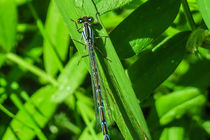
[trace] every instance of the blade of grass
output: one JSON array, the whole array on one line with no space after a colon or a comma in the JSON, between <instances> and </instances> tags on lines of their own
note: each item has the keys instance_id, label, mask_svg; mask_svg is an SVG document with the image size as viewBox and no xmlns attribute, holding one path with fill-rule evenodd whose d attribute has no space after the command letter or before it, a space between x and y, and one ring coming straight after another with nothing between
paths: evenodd
<instances>
[{"instance_id":1,"label":"blade of grass","mask_svg":"<svg viewBox=\"0 0 210 140\"><path fill-rule=\"evenodd\" d=\"M87 73L86 65L82 62L80 62L81 60L81 58L79 54L75 54L75 56L71 58L71 63L68 64L65 68L60 75L58 79L59 85L60 85L57 91L53 94L52 98L51 98L53 102L59 103L63 102L66 98L75 92L75 91L83 81ZM71 75L68 74L71 73Z\"/></svg>"},{"instance_id":2,"label":"blade of grass","mask_svg":"<svg viewBox=\"0 0 210 140\"><path fill-rule=\"evenodd\" d=\"M51 44L49 44L49 41L45 39L44 40L43 51L44 65L47 72L49 74L52 76L55 76L59 69L59 65L55 65L60 63L58 58L57 55L59 55L60 58L62 62L64 62L66 58L67 54L69 40L69 36L67 30L67 29L62 18L59 13L58 10L53 1L50 2L49 6L46 21L46 25L45 27L49 37L52 41L54 45L55 49L56 50L53 49ZM55 55L55 50L58 54L56 54Z\"/></svg>"},{"instance_id":3,"label":"blade of grass","mask_svg":"<svg viewBox=\"0 0 210 140\"><path fill-rule=\"evenodd\" d=\"M199 9L206 24L209 30L210 28L210 1L208 0L198 0L197 2L199 6Z\"/></svg>"},{"instance_id":4,"label":"blade of grass","mask_svg":"<svg viewBox=\"0 0 210 140\"><path fill-rule=\"evenodd\" d=\"M175 127L168 127L164 129L159 139L160 140L170 140L168 139L173 140L183 140L184 138L185 133L184 133L185 131L183 127L181 127L175 126L177 127L173 126Z\"/></svg>"},{"instance_id":5,"label":"blade of grass","mask_svg":"<svg viewBox=\"0 0 210 140\"><path fill-rule=\"evenodd\" d=\"M17 18L17 14L16 5L14 0L0 0L0 47L1 51L9 52L15 44L16 38Z\"/></svg>"},{"instance_id":6,"label":"blade of grass","mask_svg":"<svg viewBox=\"0 0 210 140\"><path fill-rule=\"evenodd\" d=\"M114 109L111 114L114 114L114 118L119 128L122 132L123 136L127 139L131 139L135 138L140 139L149 139L151 138L147 127L141 110L136 97L129 80L115 51L110 39L107 38L103 40L105 43L105 47L103 42L99 40L96 43L96 45L111 61L104 60L103 56L99 56L100 60L99 67L101 70L101 64L105 72L101 72L105 83L107 92L111 97L115 99L116 103L110 100ZM56 3L67 25L70 35L74 38L80 38L82 35L76 32L75 25L71 20L72 19L76 20L78 18L84 16L91 16L95 17L96 13L96 10L93 4L90 0L83 1L82 7L77 7L74 0L62 0L64 1L55 0ZM104 28L101 23L101 27L97 28L96 29L99 36L107 36L106 30ZM84 51L84 46L76 42L74 43L81 54L83 49ZM84 61L89 69L88 57ZM108 81L107 83L106 78Z\"/></svg>"},{"instance_id":7,"label":"blade of grass","mask_svg":"<svg viewBox=\"0 0 210 140\"><path fill-rule=\"evenodd\" d=\"M27 2L28 6L31 11L32 14L36 21L37 26L40 31L40 32L45 40L46 41L47 41L50 46L54 51L54 52L56 55L58 61L56 61L60 71L62 71L63 67L62 62L62 60L59 55L57 51L56 52L56 48L47 32L46 31L42 22L33 6L29 0Z\"/></svg>"},{"instance_id":8,"label":"blade of grass","mask_svg":"<svg viewBox=\"0 0 210 140\"><path fill-rule=\"evenodd\" d=\"M17 23L17 12L16 5L14 0L0 0L0 67L3 65L6 58L4 52L9 52L14 46L16 41Z\"/></svg>"}]
</instances>

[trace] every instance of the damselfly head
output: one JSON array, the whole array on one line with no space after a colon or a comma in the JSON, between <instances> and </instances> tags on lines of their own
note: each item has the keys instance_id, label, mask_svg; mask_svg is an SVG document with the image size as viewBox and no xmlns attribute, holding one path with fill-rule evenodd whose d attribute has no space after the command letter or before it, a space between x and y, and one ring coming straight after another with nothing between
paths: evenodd
<instances>
[{"instance_id":1,"label":"damselfly head","mask_svg":"<svg viewBox=\"0 0 210 140\"><path fill-rule=\"evenodd\" d=\"M87 22L88 23L93 23L94 20L93 17L89 17L85 16L86 17L79 18L78 21L79 24Z\"/></svg>"}]
</instances>

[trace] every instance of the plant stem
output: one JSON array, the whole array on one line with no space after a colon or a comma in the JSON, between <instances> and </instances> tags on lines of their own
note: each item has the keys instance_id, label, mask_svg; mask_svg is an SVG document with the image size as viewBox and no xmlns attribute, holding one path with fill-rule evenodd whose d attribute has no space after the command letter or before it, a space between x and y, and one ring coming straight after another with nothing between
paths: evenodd
<instances>
[{"instance_id":1,"label":"plant stem","mask_svg":"<svg viewBox=\"0 0 210 140\"><path fill-rule=\"evenodd\" d=\"M11 53L9 53L5 56L7 56L7 58L15 63L16 63L21 66L33 73L43 79L44 79L53 85L56 86L58 85L57 81L52 77L44 72L44 71L35 66L30 64L24 60L20 57L15 54Z\"/></svg>"},{"instance_id":2,"label":"plant stem","mask_svg":"<svg viewBox=\"0 0 210 140\"><path fill-rule=\"evenodd\" d=\"M29 128L33 130L34 128L35 127L31 126L28 124L22 121L15 117L15 116L16 115L11 112L1 104L0 105L0 110L10 117L18 121Z\"/></svg>"},{"instance_id":3,"label":"plant stem","mask_svg":"<svg viewBox=\"0 0 210 140\"><path fill-rule=\"evenodd\" d=\"M190 10L187 0L182 0L182 3L185 14L188 21L192 30L195 30L196 28L196 26L194 20L190 11Z\"/></svg>"}]
</instances>

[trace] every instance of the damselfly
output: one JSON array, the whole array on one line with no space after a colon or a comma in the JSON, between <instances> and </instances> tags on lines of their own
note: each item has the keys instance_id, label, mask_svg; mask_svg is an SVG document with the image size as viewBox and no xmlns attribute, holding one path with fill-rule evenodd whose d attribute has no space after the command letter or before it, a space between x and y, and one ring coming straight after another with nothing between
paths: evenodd
<instances>
[{"instance_id":1,"label":"damselfly","mask_svg":"<svg viewBox=\"0 0 210 140\"><path fill-rule=\"evenodd\" d=\"M82 34L83 40L84 38L85 47L88 46L90 62L91 69L91 73L92 83L93 89L96 95L97 104L100 120L102 132L103 132L104 140L108 140L110 139L108 133L107 123L105 117L105 111L103 102L101 92L101 88L99 78L97 63L95 58L94 47L94 35L93 31L91 27L91 22L92 24L94 20L93 17L88 17L84 16L86 17L79 18L77 22L80 24L83 24L83 29Z\"/></svg>"}]
</instances>

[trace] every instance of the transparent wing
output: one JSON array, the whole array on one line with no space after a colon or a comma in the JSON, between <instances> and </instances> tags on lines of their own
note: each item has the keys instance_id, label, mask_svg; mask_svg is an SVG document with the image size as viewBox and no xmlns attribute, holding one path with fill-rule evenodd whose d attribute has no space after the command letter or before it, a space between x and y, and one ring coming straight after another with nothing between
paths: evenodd
<instances>
[{"instance_id":1,"label":"transparent wing","mask_svg":"<svg viewBox=\"0 0 210 140\"><path fill-rule=\"evenodd\" d=\"M101 131L100 123L100 119L99 114L97 103L96 90L94 78L92 68L89 69L91 69L90 73L91 77L92 90L93 96L94 106L95 110L96 122L96 128L97 132ZM93 63L92 65L93 62L91 61L96 61L91 59L93 59L92 56L91 57L89 52L90 62L90 67L92 67ZM97 63L96 66L97 68ZM88 48L89 50L89 47Z\"/></svg>"},{"instance_id":2,"label":"transparent wing","mask_svg":"<svg viewBox=\"0 0 210 140\"><path fill-rule=\"evenodd\" d=\"M113 123L114 120L112 116L111 110L111 106L107 96L108 92L106 89L106 87L103 81L100 70L98 73L100 82L101 84L101 91L104 105L105 109L106 119L109 126Z\"/></svg>"},{"instance_id":3,"label":"transparent wing","mask_svg":"<svg viewBox=\"0 0 210 140\"><path fill-rule=\"evenodd\" d=\"M95 65L95 66L97 69L98 78L100 83L101 91L102 101L104 105L105 115L106 121L109 121L106 123L110 124L110 120L113 120L111 116L110 105L108 101L108 99L106 95L106 92L105 87L103 83L103 80L101 76L100 69L99 71L98 66L96 60L94 58L90 58L90 61L94 61ZM96 82L92 79L94 79L93 73L91 68L91 80L92 84L93 96L95 108L96 116L96 130L100 130L101 125L100 124L99 110L98 109L97 103L96 90L95 83L93 82ZM94 65L92 63L94 62L90 62L90 65Z\"/></svg>"},{"instance_id":4,"label":"transparent wing","mask_svg":"<svg viewBox=\"0 0 210 140\"><path fill-rule=\"evenodd\" d=\"M95 112L96 124L95 128L96 127L97 132L100 132L101 130L100 124L100 120L98 108L97 103L96 92L95 88L96 90L92 76L92 72L91 74L91 78L92 88L93 96L94 106Z\"/></svg>"},{"instance_id":5,"label":"transparent wing","mask_svg":"<svg viewBox=\"0 0 210 140\"><path fill-rule=\"evenodd\" d=\"M105 114L106 120L108 124L109 127L114 121L113 116L112 118L111 107L107 96L108 92L106 86L104 83L104 80L101 71L103 70L99 69L98 65L97 64L98 70L98 74L100 83L101 91L102 98L105 110ZM96 63L98 64L97 61Z\"/></svg>"}]
</instances>

